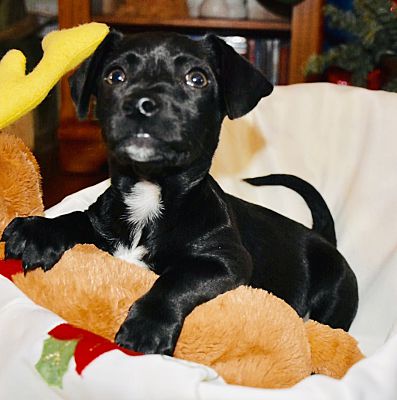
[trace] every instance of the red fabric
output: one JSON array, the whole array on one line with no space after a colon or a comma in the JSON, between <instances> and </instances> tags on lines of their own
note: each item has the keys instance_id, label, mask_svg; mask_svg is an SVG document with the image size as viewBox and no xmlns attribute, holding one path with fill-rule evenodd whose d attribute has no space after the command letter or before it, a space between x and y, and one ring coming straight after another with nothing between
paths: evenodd
<instances>
[{"instance_id":1,"label":"red fabric","mask_svg":"<svg viewBox=\"0 0 397 400\"><path fill-rule=\"evenodd\" d=\"M100 355L112 350L119 350L128 355L133 356L139 356L144 354L122 348L116 344L100 336L93 333L66 323L56 326L48 334L58 340L79 340L75 350L76 372L81 375L86 366L87 366Z\"/></svg>"},{"instance_id":2,"label":"red fabric","mask_svg":"<svg viewBox=\"0 0 397 400\"><path fill-rule=\"evenodd\" d=\"M8 260L0 260L0 274L12 281L12 276L18 273L24 272L23 271L22 264L22 260L16 260L10 259Z\"/></svg>"},{"instance_id":3,"label":"red fabric","mask_svg":"<svg viewBox=\"0 0 397 400\"><path fill-rule=\"evenodd\" d=\"M86 366L87 366L100 355L112 350L119 350L128 355L133 356L139 356L144 354L130 350L125 349L110 341L100 336L86 330L74 326L67 323L59 325L50 331L49 335L59 340L77 340L78 342L75 351L76 372L81 375ZM12 276L23 271L21 260L0 260L0 274L12 281Z\"/></svg>"}]
</instances>

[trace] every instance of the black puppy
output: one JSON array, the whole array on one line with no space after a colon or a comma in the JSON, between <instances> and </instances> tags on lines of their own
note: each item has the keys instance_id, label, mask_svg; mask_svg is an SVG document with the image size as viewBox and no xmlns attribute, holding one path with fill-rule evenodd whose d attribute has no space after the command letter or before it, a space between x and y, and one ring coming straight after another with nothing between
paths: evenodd
<instances>
[{"instance_id":1,"label":"black puppy","mask_svg":"<svg viewBox=\"0 0 397 400\"><path fill-rule=\"evenodd\" d=\"M221 124L224 117L237 118L251 110L261 98L270 94L273 88L262 74L215 35L196 42L182 35L163 33L138 34L127 38L113 31L71 79L72 94L80 117L86 117L91 96L96 96L96 110L108 148L111 179L111 187L85 212L75 212L52 219L36 217L14 219L3 234L7 258L22 258L25 271L40 266L46 270L52 267L66 250L78 243L91 243L115 255L144 264L160 276L150 291L132 306L116 337L118 344L143 352L172 354L185 317L198 305L242 284L266 289L286 300L302 316L309 314L312 319L348 330L356 312L358 297L355 276L334 245L333 221L323 200L313 188L296 179L287 176L253 179L252 184L283 184L299 190L306 200L311 200L314 225L325 223L325 228L309 229L272 211L246 202L224 193L209 174L212 157L217 146Z\"/></svg>"}]
</instances>

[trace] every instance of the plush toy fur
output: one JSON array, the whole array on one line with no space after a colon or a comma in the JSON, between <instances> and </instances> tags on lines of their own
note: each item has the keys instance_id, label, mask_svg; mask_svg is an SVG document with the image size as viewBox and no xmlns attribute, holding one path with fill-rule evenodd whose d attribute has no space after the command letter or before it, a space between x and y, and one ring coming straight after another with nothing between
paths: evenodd
<instances>
[{"instance_id":1,"label":"plush toy fur","mask_svg":"<svg viewBox=\"0 0 397 400\"><path fill-rule=\"evenodd\" d=\"M4 134L0 134L0 235L11 220L17 216L43 215L43 205L41 193L41 179L38 165L36 160L29 149L22 140L10 135ZM4 245L0 242L0 257L3 257Z\"/></svg>"},{"instance_id":2,"label":"plush toy fur","mask_svg":"<svg viewBox=\"0 0 397 400\"><path fill-rule=\"evenodd\" d=\"M0 61L0 128L7 126L37 106L64 74L76 67L90 55L94 52L109 31L108 25L93 22L73 28L50 32L42 41L43 57L33 71L25 76L26 59L22 52L14 49L9 51Z\"/></svg>"},{"instance_id":3,"label":"plush toy fur","mask_svg":"<svg viewBox=\"0 0 397 400\"><path fill-rule=\"evenodd\" d=\"M175 357L201 363L212 367L229 383L268 388L281 388L290 387L312 373L321 373L340 379L353 364L363 357L354 339L342 330L335 330L312 321L304 323L294 310L283 301L263 290L246 287L240 287L198 307L187 317L175 350ZM53 311L72 324L94 332L112 340L133 301L146 293L156 279L154 273L113 257L91 245L79 245L67 252L52 270L46 273L41 270L36 270L25 275L19 274L13 276L14 283L35 302ZM17 206L10 211L6 208L0 208L1 232L9 219L19 213L24 215L42 212L40 181L35 160L17 140L13 146L11 138L0 136L7 144L0 146L0 159L8 168L7 173L0 175L0 202Z\"/></svg>"}]
</instances>

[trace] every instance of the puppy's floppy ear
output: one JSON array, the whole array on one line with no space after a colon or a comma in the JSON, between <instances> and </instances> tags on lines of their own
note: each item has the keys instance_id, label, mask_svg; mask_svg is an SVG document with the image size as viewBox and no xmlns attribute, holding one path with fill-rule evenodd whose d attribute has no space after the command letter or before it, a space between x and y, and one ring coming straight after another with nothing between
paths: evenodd
<instances>
[{"instance_id":1,"label":"puppy's floppy ear","mask_svg":"<svg viewBox=\"0 0 397 400\"><path fill-rule=\"evenodd\" d=\"M77 114L80 119L86 118L88 113L91 95L96 95L98 75L103 64L104 57L109 53L122 38L123 36L119 31L112 30L105 38L91 56L83 62L73 75L69 79L69 83L71 90L71 96L76 106Z\"/></svg>"},{"instance_id":2,"label":"puppy's floppy ear","mask_svg":"<svg viewBox=\"0 0 397 400\"><path fill-rule=\"evenodd\" d=\"M231 119L239 118L244 115L254 108L261 98L269 95L273 91L273 86L258 69L253 66L250 62L240 55L230 46L221 39L214 35L208 35L204 40L210 43L215 51L219 61L220 74L219 79L224 98L227 116Z\"/></svg>"}]
</instances>

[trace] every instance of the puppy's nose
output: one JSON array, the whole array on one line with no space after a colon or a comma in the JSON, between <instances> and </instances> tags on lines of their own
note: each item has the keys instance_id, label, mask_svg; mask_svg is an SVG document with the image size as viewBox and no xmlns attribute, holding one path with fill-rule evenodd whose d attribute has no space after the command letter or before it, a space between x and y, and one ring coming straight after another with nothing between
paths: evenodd
<instances>
[{"instance_id":1,"label":"puppy's nose","mask_svg":"<svg viewBox=\"0 0 397 400\"><path fill-rule=\"evenodd\" d=\"M136 106L140 113L145 116L149 117L154 115L158 112L159 108L159 107L156 101L150 98L146 97L141 97L138 101Z\"/></svg>"}]
</instances>

